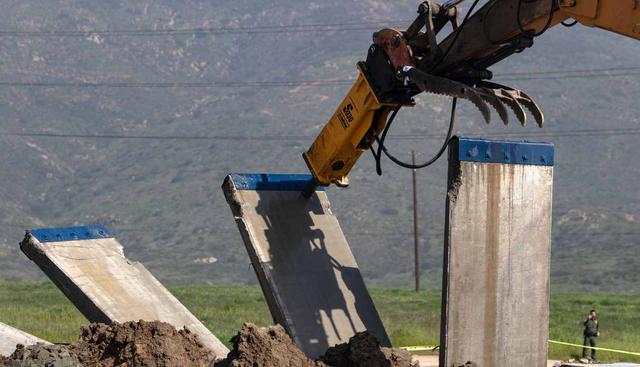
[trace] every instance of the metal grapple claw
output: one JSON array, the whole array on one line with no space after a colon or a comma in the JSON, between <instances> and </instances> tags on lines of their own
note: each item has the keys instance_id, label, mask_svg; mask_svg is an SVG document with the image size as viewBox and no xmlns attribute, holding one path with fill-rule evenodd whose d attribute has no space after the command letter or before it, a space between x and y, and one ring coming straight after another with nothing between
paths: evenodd
<instances>
[{"instance_id":1,"label":"metal grapple claw","mask_svg":"<svg viewBox=\"0 0 640 367\"><path fill-rule=\"evenodd\" d=\"M537 124L541 129L544 125L544 120L545 122L544 114L541 109L536 102L525 93L523 91L519 91L520 96L523 103L531 113L536 121Z\"/></svg>"},{"instance_id":2,"label":"metal grapple claw","mask_svg":"<svg viewBox=\"0 0 640 367\"><path fill-rule=\"evenodd\" d=\"M405 77L407 81L414 83L421 91L430 93L465 99L473 103L480 111L487 124L491 122L491 115L490 110L485 100L474 88L459 82L425 73L413 67L405 66L402 70L401 76Z\"/></svg>"},{"instance_id":3,"label":"metal grapple claw","mask_svg":"<svg viewBox=\"0 0 640 367\"><path fill-rule=\"evenodd\" d=\"M485 88L485 90L489 91L494 94L512 110L520 122L522 126L526 126L527 121L527 117L525 112L522 106L519 102L517 98L508 91L500 89L491 89Z\"/></svg>"},{"instance_id":4,"label":"metal grapple claw","mask_svg":"<svg viewBox=\"0 0 640 367\"><path fill-rule=\"evenodd\" d=\"M496 110L504 125L508 125L508 114L506 109L504 105L497 96L490 91L480 88L476 88L475 91L490 105Z\"/></svg>"},{"instance_id":5,"label":"metal grapple claw","mask_svg":"<svg viewBox=\"0 0 640 367\"><path fill-rule=\"evenodd\" d=\"M476 84L477 87L489 91L498 97L502 101L506 103L514 112L524 127L526 124L526 115L522 106L526 107L530 111L539 127L542 128L544 124L544 115L542 111L535 101L524 92L519 90L492 82L483 81Z\"/></svg>"}]
</instances>

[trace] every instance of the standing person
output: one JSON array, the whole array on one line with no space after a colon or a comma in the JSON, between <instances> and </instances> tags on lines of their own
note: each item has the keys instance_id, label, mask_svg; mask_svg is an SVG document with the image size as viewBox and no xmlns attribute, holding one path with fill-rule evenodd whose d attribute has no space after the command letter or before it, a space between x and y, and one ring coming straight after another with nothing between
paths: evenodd
<instances>
[{"instance_id":1,"label":"standing person","mask_svg":"<svg viewBox=\"0 0 640 367\"><path fill-rule=\"evenodd\" d=\"M596 347L596 340L600 335L599 328L599 324L597 318L597 314L596 310L591 310L588 315L586 320L584 322L584 339L583 358L587 358L592 362L596 362L596 350L588 348L586 347Z\"/></svg>"}]
</instances>

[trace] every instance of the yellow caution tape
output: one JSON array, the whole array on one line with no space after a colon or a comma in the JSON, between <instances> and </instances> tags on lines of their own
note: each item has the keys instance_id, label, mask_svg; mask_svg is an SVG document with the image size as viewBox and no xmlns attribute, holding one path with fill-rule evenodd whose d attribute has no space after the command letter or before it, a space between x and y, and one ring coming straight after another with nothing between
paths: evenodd
<instances>
[{"instance_id":1,"label":"yellow caution tape","mask_svg":"<svg viewBox=\"0 0 640 367\"><path fill-rule=\"evenodd\" d=\"M582 348L586 348L596 350L616 353L632 355L636 356L640 356L640 352L632 352L606 348L596 347L586 347L582 345L563 342L551 340L549 340L549 343L568 346L572 346ZM401 349L411 352L428 351L433 351L437 350L440 346L410 346L406 347L401 347Z\"/></svg>"},{"instance_id":2,"label":"yellow caution tape","mask_svg":"<svg viewBox=\"0 0 640 367\"><path fill-rule=\"evenodd\" d=\"M596 347L586 347L582 345L563 342L551 340L549 340L549 344L550 343L561 345L572 346L581 348L585 348L602 351L612 352L616 353L632 355L636 356L640 356L640 352L632 352L613 349Z\"/></svg>"},{"instance_id":3,"label":"yellow caution tape","mask_svg":"<svg viewBox=\"0 0 640 367\"><path fill-rule=\"evenodd\" d=\"M434 351L438 349L440 347L438 346L410 346L406 347L400 347L400 349L401 349L412 352L427 351Z\"/></svg>"}]
</instances>

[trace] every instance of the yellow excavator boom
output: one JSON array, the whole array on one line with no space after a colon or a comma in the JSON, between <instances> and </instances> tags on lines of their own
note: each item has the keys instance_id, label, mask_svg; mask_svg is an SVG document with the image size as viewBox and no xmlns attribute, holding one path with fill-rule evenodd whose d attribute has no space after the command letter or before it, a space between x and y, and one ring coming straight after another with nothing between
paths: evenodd
<instances>
[{"instance_id":1,"label":"yellow excavator boom","mask_svg":"<svg viewBox=\"0 0 640 367\"><path fill-rule=\"evenodd\" d=\"M640 40L640 0L560 0L559 5L560 11L558 15L574 19L583 25L591 27L596 27Z\"/></svg>"},{"instance_id":2,"label":"yellow excavator boom","mask_svg":"<svg viewBox=\"0 0 640 367\"><path fill-rule=\"evenodd\" d=\"M640 0L492 0L472 14L479 1L475 0L468 14L459 26L457 20L457 6L462 0L451 0L443 4L427 1L421 2L416 20L404 31L385 29L375 33L365 62L358 63L359 73L357 81L312 145L303 155L305 161L314 178L314 185L348 185L347 176L364 151L370 149L374 143L383 144L379 137L388 122L389 115L404 106L413 106L413 96L423 92L440 94L471 101L481 112L486 121L490 121L489 106L493 107L504 122L508 121L505 105L514 112L522 125L526 123L525 109L531 112L539 126L543 125L544 115L536 103L525 92L490 82L492 75L488 68L510 56L532 46L535 38L550 28L571 19L586 26L600 28L640 40ZM454 30L438 44L436 36L450 21Z\"/></svg>"}]
</instances>

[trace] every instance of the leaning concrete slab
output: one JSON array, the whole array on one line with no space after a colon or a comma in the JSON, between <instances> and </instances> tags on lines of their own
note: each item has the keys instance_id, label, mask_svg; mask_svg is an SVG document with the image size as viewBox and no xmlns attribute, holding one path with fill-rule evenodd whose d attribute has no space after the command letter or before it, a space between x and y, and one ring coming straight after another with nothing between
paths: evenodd
<instances>
[{"instance_id":1,"label":"leaning concrete slab","mask_svg":"<svg viewBox=\"0 0 640 367\"><path fill-rule=\"evenodd\" d=\"M549 290L552 214L553 146L546 144L498 142L460 138L452 141L449 154L449 188L447 202L440 367L459 366L470 360L480 367L499 366L546 366L549 312Z\"/></svg>"},{"instance_id":2,"label":"leaning concrete slab","mask_svg":"<svg viewBox=\"0 0 640 367\"><path fill-rule=\"evenodd\" d=\"M0 355L7 356L11 355L15 351L17 343L26 346L33 345L39 343L46 344L50 344L50 343L20 330L14 328L3 323L0 323Z\"/></svg>"},{"instance_id":3,"label":"leaning concrete slab","mask_svg":"<svg viewBox=\"0 0 640 367\"><path fill-rule=\"evenodd\" d=\"M384 346L390 346L389 340L337 219L331 211L329 201L324 191L317 191L308 200L300 194L310 182L311 175L283 175L250 174L228 176L222 186L236 221L275 322L283 326L298 345L309 357L316 358L325 352L328 347L346 342L357 332L368 330L378 336Z\"/></svg>"},{"instance_id":4,"label":"leaning concrete slab","mask_svg":"<svg viewBox=\"0 0 640 367\"><path fill-rule=\"evenodd\" d=\"M22 251L43 270L46 274L90 322L110 323L142 320L167 322L180 329L185 327L198 336L201 342L212 350L218 358L224 358L229 350L141 264L125 258L122 245L112 236L107 228L98 225L92 226L33 230L27 234L21 245Z\"/></svg>"}]
</instances>

